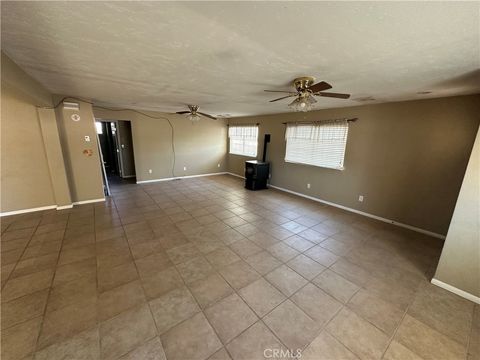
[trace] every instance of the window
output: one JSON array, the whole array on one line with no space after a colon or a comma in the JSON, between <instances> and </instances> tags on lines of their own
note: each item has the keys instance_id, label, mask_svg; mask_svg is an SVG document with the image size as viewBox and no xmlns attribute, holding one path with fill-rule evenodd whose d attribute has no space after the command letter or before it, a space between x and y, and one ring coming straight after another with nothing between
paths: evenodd
<instances>
[{"instance_id":1,"label":"window","mask_svg":"<svg viewBox=\"0 0 480 360\"><path fill-rule=\"evenodd\" d=\"M337 169L343 169L344 157L348 132L348 122L345 120L336 120L332 121L326 121L309 124L287 124L286 135L286 150L285 161L288 162L305 164L322 167Z\"/></svg>"},{"instance_id":2,"label":"window","mask_svg":"<svg viewBox=\"0 0 480 360\"><path fill-rule=\"evenodd\" d=\"M232 154L242 155L252 157L256 157L257 153L258 141L258 125L230 125L229 128L229 153Z\"/></svg>"}]
</instances>

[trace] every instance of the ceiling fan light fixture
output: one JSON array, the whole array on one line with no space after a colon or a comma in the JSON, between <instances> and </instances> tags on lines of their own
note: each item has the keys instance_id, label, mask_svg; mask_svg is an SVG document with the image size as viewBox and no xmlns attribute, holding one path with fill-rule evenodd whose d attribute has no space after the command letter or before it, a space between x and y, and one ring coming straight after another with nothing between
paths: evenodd
<instances>
[{"instance_id":1,"label":"ceiling fan light fixture","mask_svg":"<svg viewBox=\"0 0 480 360\"><path fill-rule=\"evenodd\" d=\"M191 113L187 115L186 118L192 122L196 122L200 121L201 117L196 113Z\"/></svg>"},{"instance_id":2,"label":"ceiling fan light fixture","mask_svg":"<svg viewBox=\"0 0 480 360\"><path fill-rule=\"evenodd\" d=\"M317 101L311 94L307 93L299 96L288 105L290 108L297 112L307 112L313 109L313 103L314 105Z\"/></svg>"}]
</instances>

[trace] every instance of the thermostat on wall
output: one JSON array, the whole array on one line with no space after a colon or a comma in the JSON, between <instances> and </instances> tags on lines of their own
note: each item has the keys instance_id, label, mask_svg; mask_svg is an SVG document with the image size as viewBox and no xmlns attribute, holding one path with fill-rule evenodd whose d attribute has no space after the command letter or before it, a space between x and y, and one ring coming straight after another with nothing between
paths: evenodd
<instances>
[{"instance_id":1,"label":"thermostat on wall","mask_svg":"<svg viewBox=\"0 0 480 360\"><path fill-rule=\"evenodd\" d=\"M80 121L80 115L78 114L72 114L71 117L72 120L75 121Z\"/></svg>"}]
</instances>

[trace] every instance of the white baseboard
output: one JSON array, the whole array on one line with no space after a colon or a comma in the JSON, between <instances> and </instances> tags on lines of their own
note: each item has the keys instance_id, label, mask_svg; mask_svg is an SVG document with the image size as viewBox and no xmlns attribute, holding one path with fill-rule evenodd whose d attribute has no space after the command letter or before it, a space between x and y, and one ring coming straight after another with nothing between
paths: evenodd
<instances>
[{"instance_id":1,"label":"white baseboard","mask_svg":"<svg viewBox=\"0 0 480 360\"><path fill-rule=\"evenodd\" d=\"M58 208L57 207L57 205L51 205L47 206L39 207L34 208L24 209L12 211L4 212L0 213L0 217L6 216L15 215L33 212L49 210Z\"/></svg>"},{"instance_id":2,"label":"white baseboard","mask_svg":"<svg viewBox=\"0 0 480 360\"><path fill-rule=\"evenodd\" d=\"M222 175L229 174L226 172L220 172L216 173L209 173L205 174L191 175L174 177L157 179L147 180L138 181L135 183L140 184L158 182L169 181L173 180L180 179L192 178L209 176Z\"/></svg>"},{"instance_id":3,"label":"white baseboard","mask_svg":"<svg viewBox=\"0 0 480 360\"><path fill-rule=\"evenodd\" d=\"M351 212L374 219L391 224L424 234L437 238L445 240L445 235L440 234L423 229L389 219L361 211L341 205L331 202L317 198L283 188L276 186L270 184L269 187L285 192L289 193L305 198L318 202L342 209Z\"/></svg>"},{"instance_id":4,"label":"white baseboard","mask_svg":"<svg viewBox=\"0 0 480 360\"><path fill-rule=\"evenodd\" d=\"M376 215L371 214L351 208L331 202L297 192L276 186L269 184L268 186L275 189L308 199L325 204L335 207L358 214L364 216L401 227L424 234L437 238L444 240L447 236L440 234L416 227L389 219L384 218ZM245 179L244 177L234 173L228 172L228 174L237 177Z\"/></svg>"},{"instance_id":5,"label":"white baseboard","mask_svg":"<svg viewBox=\"0 0 480 360\"><path fill-rule=\"evenodd\" d=\"M135 175L124 175L126 176L122 176L122 178L132 178L137 176Z\"/></svg>"},{"instance_id":6,"label":"white baseboard","mask_svg":"<svg viewBox=\"0 0 480 360\"><path fill-rule=\"evenodd\" d=\"M94 203L100 202L104 202L105 200L105 198L97 198L99 199L94 199L81 201L73 202L73 205L80 205Z\"/></svg>"},{"instance_id":7,"label":"white baseboard","mask_svg":"<svg viewBox=\"0 0 480 360\"><path fill-rule=\"evenodd\" d=\"M56 210L60 210L69 209L73 208L73 204L68 205L58 206L57 205Z\"/></svg>"},{"instance_id":8,"label":"white baseboard","mask_svg":"<svg viewBox=\"0 0 480 360\"><path fill-rule=\"evenodd\" d=\"M438 280L439 279L432 278L431 283L446 290L466 299L471 301L477 304L480 304L480 297L474 295L462 290Z\"/></svg>"}]
</instances>

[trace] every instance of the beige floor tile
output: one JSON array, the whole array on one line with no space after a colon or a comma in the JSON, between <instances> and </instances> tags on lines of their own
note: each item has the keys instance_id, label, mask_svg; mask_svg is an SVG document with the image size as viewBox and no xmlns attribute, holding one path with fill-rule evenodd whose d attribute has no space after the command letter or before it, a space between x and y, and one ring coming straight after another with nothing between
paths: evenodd
<instances>
[{"instance_id":1,"label":"beige floor tile","mask_svg":"<svg viewBox=\"0 0 480 360\"><path fill-rule=\"evenodd\" d=\"M258 246L253 242L247 239L243 239L245 240L241 240L237 241L230 245L230 247L236 254L245 259L246 258L263 250L262 249L262 248Z\"/></svg>"},{"instance_id":2,"label":"beige floor tile","mask_svg":"<svg viewBox=\"0 0 480 360\"><path fill-rule=\"evenodd\" d=\"M100 268L97 273L98 289L100 293L114 288L123 284L128 283L139 278L135 264L133 262L129 262L115 267L109 268Z\"/></svg>"},{"instance_id":3,"label":"beige floor tile","mask_svg":"<svg viewBox=\"0 0 480 360\"><path fill-rule=\"evenodd\" d=\"M47 347L35 354L35 360L52 360L75 359L81 359L90 360L100 359L100 349L98 328L94 327L93 329L80 333L65 341Z\"/></svg>"},{"instance_id":4,"label":"beige floor tile","mask_svg":"<svg viewBox=\"0 0 480 360\"><path fill-rule=\"evenodd\" d=\"M280 240L274 237L273 236L263 232L257 232L252 235L248 237L248 238L262 248L265 249L276 244L280 242Z\"/></svg>"},{"instance_id":5,"label":"beige floor tile","mask_svg":"<svg viewBox=\"0 0 480 360\"><path fill-rule=\"evenodd\" d=\"M23 296L2 304L1 309L1 326L2 330L31 319L42 315L46 306L49 289L45 289L38 292Z\"/></svg>"},{"instance_id":6,"label":"beige floor tile","mask_svg":"<svg viewBox=\"0 0 480 360\"><path fill-rule=\"evenodd\" d=\"M196 299L202 309L203 309L224 298L229 295L234 291L224 279L218 274L212 274L205 278L197 281L189 285L190 290Z\"/></svg>"},{"instance_id":7,"label":"beige floor tile","mask_svg":"<svg viewBox=\"0 0 480 360\"><path fill-rule=\"evenodd\" d=\"M465 355L465 348L460 344L419 321L407 314L403 320L396 334L395 340L423 358L429 360L445 360L464 359Z\"/></svg>"},{"instance_id":8,"label":"beige floor tile","mask_svg":"<svg viewBox=\"0 0 480 360\"><path fill-rule=\"evenodd\" d=\"M263 251L251 256L250 256L245 259L248 264L256 270L260 274L264 275L268 273L281 265L281 261L277 259L267 251Z\"/></svg>"},{"instance_id":9,"label":"beige floor tile","mask_svg":"<svg viewBox=\"0 0 480 360\"><path fill-rule=\"evenodd\" d=\"M156 323L158 331L161 334L183 321L191 317L201 310L194 298L186 287L182 287L171 291L164 295L154 300L150 301L150 307Z\"/></svg>"},{"instance_id":10,"label":"beige floor tile","mask_svg":"<svg viewBox=\"0 0 480 360\"><path fill-rule=\"evenodd\" d=\"M96 275L97 267L95 258L92 258L77 262L57 267L54 279L53 286L56 286L62 283L68 282L82 277L86 277Z\"/></svg>"},{"instance_id":11,"label":"beige floor tile","mask_svg":"<svg viewBox=\"0 0 480 360\"><path fill-rule=\"evenodd\" d=\"M422 358L401 344L394 340L390 344L383 358L383 359L388 360L422 360Z\"/></svg>"},{"instance_id":12,"label":"beige floor tile","mask_svg":"<svg viewBox=\"0 0 480 360\"><path fill-rule=\"evenodd\" d=\"M388 336L365 320L361 318L353 312L344 308L326 327L327 331L361 359L380 359L388 344L389 340Z\"/></svg>"},{"instance_id":13,"label":"beige floor tile","mask_svg":"<svg viewBox=\"0 0 480 360\"><path fill-rule=\"evenodd\" d=\"M37 350L55 343L61 342L76 334L93 327L97 322L97 306L96 299L84 302L77 302L73 304L51 312L46 314L44 319L42 328L38 342Z\"/></svg>"},{"instance_id":14,"label":"beige floor tile","mask_svg":"<svg viewBox=\"0 0 480 360\"><path fill-rule=\"evenodd\" d=\"M150 310L146 304L141 306L127 311L107 321L100 324L100 342L102 358L107 359L113 359L125 354L141 345L147 340L156 336L156 331L154 322Z\"/></svg>"},{"instance_id":15,"label":"beige floor tile","mask_svg":"<svg viewBox=\"0 0 480 360\"><path fill-rule=\"evenodd\" d=\"M89 246L84 246L76 248L70 249L66 249L61 251L58 263L58 266L64 265L94 257L96 254L96 250L95 245L87 245Z\"/></svg>"},{"instance_id":16,"label":"beige floor tile","mask_svg":"<svg viewBox=\"0 0 480 360\"><path fill-rule=\"evenodd\" d=\"M174 265L173 264L165 252L161 251L163 252L158 252L136 260L135 263L137 267L140 276L145 277L154 275Z\"/></svg>"},{"instance_id":17,"label":"beige floor tile","mask_svg":"<svg viewBox=\"0 0 480 360\"><path fill-rule=\"evenodd\" d=\"M359 290L350 300L347 305L352 310L363 318L367 320L386 333L386 334L391 336L399 325L404 315L404 311L394 305L368 293L366 290Z\"/></svg>"},{"instance_id":18,"label":"beige floor tile","mask_svg":"<svg viewBox=\"0 0 480 360\"><path fill-rule=\"evenodd\" d=\"M300 254L298 251L290 247L283 242L280 242L266 249L269 252L276 258L282 262L286 262Z\"/></svg>"},{"instance_id":19,"label":"beige floor tile","mask_svg":"<svg viewBox=\"0 0 480 360\"><path fill-rule=\"evenodd\" d=\"M359 358L355 355L342 344L337 340L325 331L323 331L320 335L313 340L301 354L301 359L304 360L358 360Z\"/></svg>"},{"instance_id":20,"label":"beige floor tile","mask_svg":"<svg viewBox=\"0 0 480 360\"><path fill-rule=\"evenodd\" d=\"M255 312L259 317L263 317L286 299L284 295L265 280L262 278L239 290L239 294L243 299Z\"/></svg>"},{"instance_id":21,"label":"beige floor tile","mask_svg":"<svg viewBox=\"0 0 480 360\"><path fill-rule=\"evenodd\" d=\"M181 264L177 265L177 268L184 281L189 284L204 278L214 272L214 269L210 263L203 257L197 257Z\"/></svg>"},{"instance_id":22,"label":"beige floor tile","mask_svg":"<svg viewBox=\"0 0 480 360\"><path fill-rule=\"evenodd\" d=\"M15 278L10 278L7 282L2 290L2 302L7 302L12 300L44 289L50 287L52 281L53 275L53 270L50 269Z\"/></svg>"},{"instance_id":23,"label":"beige floor tile","mask_svg":"<svg viewBox=\"0 0 480 360\"><path fill-rule=\"evenodd\" d=\"M282 266L267 274L265 277L269 282L282 292L285 296L289 297L290 296L302 287L307 284L308 281L302 277L285 265Z\"/></svg>"},{"instance_id":24,"label":"beige floor tile","mask_svg":"<svg viewBox=\"0 0 480 360\"><path fill-rule=\"evenodd\" d=\"M265 323L282 342L284 344L290 349L294 350L301 349L312 341L318 334L320 327L317 323L292 302L287 300L277 307L263 319Z\"/></svg>"},{"instance_id":25,"label":"beige floor tile","mask_svg":"<svg viewBox=\"0 0 480 360\"><path fill-rule=\"evenodd\" d=\"M336 315L343 305L311 283L309 283L291 297L291 300L309 316L321 327L327 323L332 318Z\"/></svg>"},{"instance_id":26,"label":"beige floor tile","mask_svg":"<svg viewBox=\"0 0 480 360\"><path fill-rule=\"evenodd\" d=\"M308 257L302 254L301 254L287 262L287 265L292 269L308 280L311 280L322 272L326 268L322 265L321 265Z\"/></svg>"},{"instance_id":27,"label":"beige floor tile","mask_svg":"<svg viewBox=\"0 0 480 360\"><path fill-rule=\"evenodd\" d=\"M137 348L125 355L120 358L122 360L144 360L142 359L151 360L166 360L166 356L161 342L159 338L155 337L141 345Z\"/></svg>"},{"instance_id":28,"label":"beige floor tile","mask_svg":"<svg viewBox=\"0 0 480 360\"><path fill-rule=\"evenodd\" d=\"M188 320L183 322L170 330L161 336L162 343L168 360L201 360L206 359L221 348L222 344L211 327L203 314L199 313Z\"/></svg>"},{"instance_id":29,"label":"beige floor tile","mask_svg":"<svg viewBox=\"0 0 480 360\"><path fill-rule=\"evenodd\" d=\"M425 284L417 293L413 302L409 307L408 312L411 316L462 344L466 345L470 334L474 304L469 301L436 286L431 284Z\"/></svg>"},{"instance_id":30,"label":"beige floor tile","mask_svg":"<svg viewBox=\"0 0 480 360\"><path fill-rule=\"evenodd\" d=\"M40 330L42 318L38 317L19 324L2 331L1 348L1 356L2 360L11 360L24 359L35 350L36 341Z\"/></svg>"},{"instance_id":31,"label":"beige floor tile","mask_svg":"<svg viewBox=\"0 0 480 360\"><path fill-rule=\"evenodd\" d=\"M230 341L244 330L257 321L257 317L254 313L237 294L233 294L218 302L205 310L205 314L209 321L215 329L223 343L227 343Z\"/></svg>"},{"instance_id":32,"label":"beige floor tile","mask_svg":"<svg viewBox=\"0 0 480 360\"><path fill-rule=\"evenodd\" d=\"M256 280L260 278L260 274L259 274L248 264L242 260L222 268L219 271L220 273L225 279L234 289L238 290L246 286Z\"/></svg>"},{"instance_id":33,"label":"beige floor tile","mask_svg":"<svg viewBox=\"0 0 480 360\"><path fill-rule=\"evenodd\" d=\"M320 246L324 248L338 256L344 256L354 248L354 245L350 244L337 240L332 237L326 239L320 243Z\"/></svg>"},{"instance_id":34,"label":"beige floor tile","mask_svg":"<svg viewBox=\"0 0 480 360\"><path fill-rule=\"evenodd\" d=\"M226 352L225 348L222 348L208 358L208 360L231 360L231 358L227 351Z\"/></svg>"},{"instance_id":35,"label":"beige floor tile","mask_svg":"<svg viewBox=\"0 0 480 360\"><path fill-rule=\"evenodd\" d=\"M330 236L322 234L318 232L313 229L308 229L299 233L298 234L298 235L311 242L318 244L328 238Z\"/></svg>"},{"instance_id":36,"label":"beige floor tile","mask_svg":"<svg viewBox=\"0 0 480 360\"><path fill-rule=\"evenodd\" d=\"M366 289L373 294L387 301L392 303L404 311L413 300L415 296L415 290L405 287L397 283L393 280L381 279L376 278L378 279L374 279L365 285Z\"/></svg>"},{"instance_id":37,"label":"beige floor tile","mask_svg":"<svg viewBox=\"0 0 480 360\"><path fill-rule=\"evenodd\" d=\"M300 252L303 252L316 245L314 243L307 240L298 235L294 235L294 236L288 238L284 240L284 243L290 247Z\"/></svg>"},{"instance_id":38,"label":"beige floor tile","mask_svg":"<svg viewBox=\"0 0 480 360\"><path fill-rule=\"evenodd\" d=\"M344 259L340 259L331 266L329 269L339 274L348 280L358 285L359 286L363 286L367 284L373 277L371 273L363 268Z\"/></svg>"},{"instance_id":39,"label":"beige floor tile","mask_svg":"<svg viewBox=\"0 0 480 360\"><path fill-rule=\"evenodd\" d=\"M72 281L60 284L52 288L49 297L47 307L47 313L75 303L77 302L90 301L95 301L97 297L97 287L95 275L89 275L89 276L73 280Z\"/></svg>"},{"instance_id":40,"label":"beige floor tile","mask_svg":"<svg viewBox=\"0 0 480 360\"><path fill-rule=\"evenodd\" d=\"M197 248L193 243L188 243L183 245L167 250L167 254L173 263L179 265L177 264L183 263L196 257L202 255Z\"/></svg>"},{"instance_id":41,"label":"beige floor tile","mask_svg":"<svg viewBox=\"0 0 480 360\"><path fill-rule=\"evenodd\" d=\"M311 281L321 289L332 296L336 299L344 303L348 302L351 297L359 290L359 287L346 279L335 273L327 269Z\"/></svg>"},{"instance_id":42,"label":"beige floor tile","mask_svg":"<svg viewBox=\"0 0 480 360\"><path fill-rule=\"evenodd\" d=\"M259 321L236 338L226 346L228 351L234 360L268 359L273 357L274 351L278 353L282 350L287 350L285 347L267 327L263 322Z\"/></svg>"},{"instance_id":43,"label":"beige floor tile","mask_svg":"<svg viewBox=\"0 0 480 360\"><path fill-rule=\"evenodd\" d=\"M224 247L226 248L221 248L214 251L206 255L206 257L211 264L217 269L231 264L241 259L240 258L240 257L234 253L231 249Z\"/></svg>"},{"instance_id":44,"label":"beige floor tile","mask_svg":"<svg viewBox=\"0 0 480 360\"><path fill-rule=\"evenodd\" d=\"M54 269L57 264L58 254L54 252L53 254L49 254L31 258L24 260L19 261L16 266L15 270L12 274L12 279L20 276L27 275L40 271L51 269Z\"/></svg>"},{"instance_id":45,"label":"beige floor tile","mask_svg":"<svg viewBox=\"0 0 480 360\"><path fill-rule=\"evenodd\" d=\"M98 300L98 321L104 321L113 317L122 312L146 302L144 291L139 280L134 281L107 291L99 295Z\"/></svg>"},{"instance_id":46,"label":"beige floor tile","mask_svg":"<svg viewBox=\"0 0 480 360\"><path fill-rule=\"evenodd\" d=\"M151 300L165 294L170 291L179 287L183 286L184 282L175 267L171 267L159 272L152 276L141 278L142 283L147 299Z\"/></svg>"},{"instance_id":47,"label":"beige floor tile","mask_svg":"<svg viewBox=\"0 0 480 360\"><path fill-rule=\"evenodd\" d=\"M304 253L306 255L317 262L324 266L328 267L335 263L339 258L338 256L320 246L321 245L315 245L317 246L311 248Z\"/></svg>"}]
</instances>

